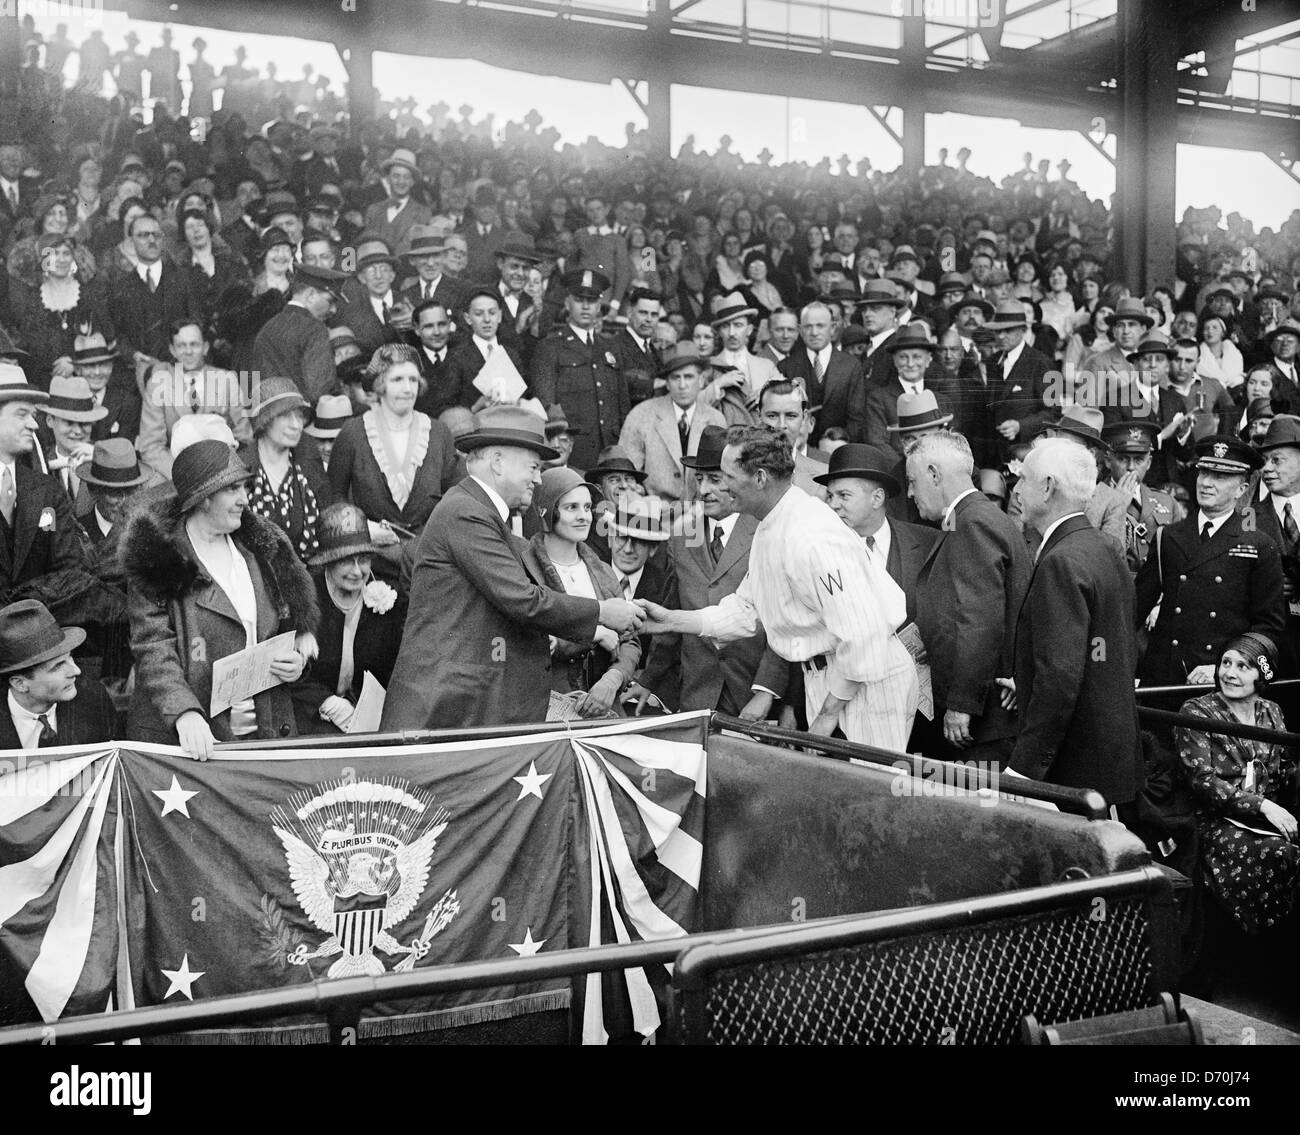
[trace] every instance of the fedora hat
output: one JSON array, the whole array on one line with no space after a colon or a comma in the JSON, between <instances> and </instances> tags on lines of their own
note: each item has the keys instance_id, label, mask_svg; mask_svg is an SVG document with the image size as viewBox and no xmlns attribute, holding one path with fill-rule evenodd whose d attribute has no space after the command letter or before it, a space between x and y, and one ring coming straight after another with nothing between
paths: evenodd
<instances>
[{"instance_id":1,"label":"fedora hat","mask_svg":"<svg viewBox=\"0 0 1300 1135\"><path fill-rule=\"evenodd\" d=\"M344 395L322 395L317 402L312 423L305 428L305 432L316 438L328 440L336 438L345 424L353 416L351 399Z\"/></svg>"},{"instance_id":2,"label":"fedora hat","mask_svg":"<svg viewBox=\"0 0 1300 1135\"><path fill-rule=\"evenodd\" d=\"M405 254L407 258L446 251L445 235L440 227L435 225L413 225L409 233L410 244Z\"/></svg>"},{"instance_id":3,"label":"fedora hat","mask_svg":"<svg viewBox=\"0 0 1300 1135\"><path fill-rule=\"evenodd\" d=\"M1266 434L1255 446L1261 452L1284 446L1300 447L1300 417L1289 414L1279 414L1274 416Z\"/></svg>"},{"instance_id":4,"label":"fedora hat","mask_svg":"<svg viewBox=\"0 0 1300 1135\"><path fill-rule=\"evenodd\" d=\"M396 148L391 155L381 163L381 170L386 173L395 165L402 165L411 171L414 176L419 177L420 173L414 153L410 150L405 148Z\"/></svg>"},{"instance_id":5,"label":"fedora hat","mask_svg":"<svg viewBox=\"0 0 1300 1135\"><path fill-rule=\"evenodd\" d=\"M1134 320L1140 322L1148 329L1153 326L1154 320L1146 310L1143 300L1135 297L1127 297L1118 301L1114 310L1106 319L1107 325L1113 327L1115 323L1122 319Z\"/></svg>"},{"instance_id":6,"label":"fedora hat","mask_svg":"<svg viewBox=\"0 0 1300 1135\"><path fill-rule=\"evenodd\" d=\"M967 282L962 274L957 272L948 272L941 275L936 286L936 295L941 296L946 293L954 291L965 293L967 286Z\"/></svg>"},{"instance_id":7,"label":"fedora hat","mask_svg":"<svg viewBox=\"0 0 1300 1135\"><path fill-rule=\"evenodd\" d=\"M720 469L722 453L726 445L727 430L723 427L712 425L705 427L701 433L695 453L682 458L682 464L697 471L715 471Z\"/></svg>"},{"instance_id":8,"label":"fedora hat","mask_svg":"<svg viewBox=\"0 0 1300 1135\"><path fill-rule=\"evenodd\" d=\"M254 433L259 433L277 417L295 408L302 408L310 416L311 406L292 379L284 377L270 377L260 381L248 412Z\"/></svg>"},{"instance_id":9,"label":"fedora hat","mask_svg":"<svg viewBox=\"0 0 1300 1135\"><path fill-rule=\"evenodd\" d=\"M120 357L115 344L108 343L101 332L94 332L87 334L78 334L74 340L73 365L88 365L112 361Z\"/></svg>"},{"instance_id":10,"label":"fedora hat","mask_svg":"<svg viewBox=\"0 0 1300 1135\"><path fill-rule=\"evenodd\" d=\"M884 305L900 308L905 306L905 301L898 296L896 286L888 280L872 280L867 283L860 294L856 298L856 302L861 306Z\"/></svg>"},{"instance_id":11,"label":"fedora hat","mask_svg":"<svg viewBox=\"0 0 1300 1135\"><path fill-rule=\"evenodd\" d=\"M83 643L87 633L79 627L61 628L55 618L41 602L27 598L0 609L0 674L10 674L68 654Z\"/></svg>"},{"instance_id":12,"label":"fedora hat","mask_svg":"<svg viewBox=\"0 0 1300 1135\"><path fill-rule=\"evenodd\" d=\"M1284 334L1288 334L1300 338L1300 324L1290 321L1285 321L1263 336L1263 341L1267 346L1271 348L1276 338Z\"/></svg>"},{"instance_id":13,"label":"fedora hat","mask_svg":"<svg viewBox=\"0 0 1300 1135\"><path fill-rule=\"evenodd\" d=\"M928 350L932 355L938 348L938 344L929 337L923 327L910 323L895 334L885 348L891 354L905 349L918 348Z\"/></svg>"},{"instance_id":14,"label":"fedora hat","mask_svg":"<svg viewBox=\"0 0 1300 1135\"><path fill-rule=\"evenodd\" d=\"M1027 329L1030 324L1020 301L1016 300L1008 300L998 304L990 319L986 314L986 328L995 331L1002 330Z\"/></svg>"},{"instance_id":15,"label":"fedora hat","mask_svg":"<svg viewBox=\"0 0 1300 1135\"><path fill-rule=\"evenodd\" d=\"M374 555L378 550L369 535L369 523L363 510L348 502L340 501L327 506L321 513L317 526L318 551L307 561L310 567L318 567L357 555Z\"/></svg>"},{"instance_id":16,"label":"fedora hat","mask_svg":"<svg viewBox=\"0 0 1300 1135\"><path fill-rule=\"evenodd\" d=\"M252 474L226 442L218 439L205 439L194 442L175 455L172 477L181 513L187 513L207 497L220 490L249 481Z\"/></svg>"},{"instance_id":17,"label":"fedora hat","mask_svg":"<svg viewBox=\"0 0 1300 1135\"><path fill-rule=\"evenodd\" d=\"M71 377L53 377L50 384L48 401L43 407L46 414L63 420L84 423L89 423L101 420L109 414L106 407L96 405L87 379L75 375Z\"/></svg>"},{"instance_id":18,"label":"fedora hat","mask_svg":"<svg viewBox=\"0 0 1300 1135\"><path fill-rule=\"evenodd\" d=\"M1066 406L1056 421L1049 423L1046 428L1071 434L1104 451L1109 451L1109 446L1102 435L1104 416L1101 410L1090 407L1074 406Z\"/></svg>"},{"instance_id":19,"label":"fedora hat","mask_svg":"<svg viewBox=\"0 0 1300 1135\"><path fill-rule=\"evenodd\" d=\"M1264 462L1258 449L1235 437L1220 435L1211 435L1197 442L1194 449L1197 456L1196 469L1206 471L1245 474L1262 467Z\"/></svg>"},{"instance_id":20,"label":"fedora hat","mask_svg":"<svg viewBox=\"0 0 1300 1135\"><path fill-rule=\"evenodd\" d=\"M139 462L137 451L131 441L125 438L111 438L94 443L91 462L78 468L77 475L79 480L90 485L108 489L130 488L144 484L153 475L150 467Z\"/></svg>"},{"instance_id":21,"label":"fedora hat","mask_svg":"<svg viewBox=\"0 0 1300 1135\"><path fill-rule=\"evenodd\" d=\"M538 253L535 246L530 238L517 234L512 236L500 247L495 252L495 256L500 259L515 258L531 263L539 263L547 257Z\"/></svg>"},{"instance_id":22,"label":"fedora hat","mask_svg":"<svg viewBox=\"0 0 1300 1135\"><path fill-rule=\"evenodd\" d=\"M560 403L556 403L548 407L545 427L545 433L548 440L555 436L565 434L573 436L583 434L587 431L571 426Z\"/></svg>"},{"instance_id":23,"label":"fedora hat","mask_svg":"<svg viewBox=\"0 0 1300 1135\"><path fill-rule=\"evenodd\" d=\"M671 355L664 361L659 370L658 377L663 378L688 365L698 365L707 368L710 364L710 360L700 352L697 346L690 339L677 343Z\"/></svg>"},{"instance_id":24,"label":"fedora hat","mask_svg":"<svg viewBox=\"0 0 1300 1135\"><path fill-rule=\"evenodd\" d=\"M961 310L967 307L976 307L981 311L986 322L994 317L994 306L983 298L972 293L967 293L947 307L947 315L951 321Z\"/></svg>"},{"instance_id":25,"label":"fedora hat","mask_svg":"<svg viewBox=\"0 0 1300 1135\"><path fill-rule=\"evenodd\" d=\"M668 515L662 501L656 497L624 496L619 502L610 519L610 530L617 534L651 542L662 542L669 539Z\"/></svg>"},{"instance_id":26,"label":"fedora hat","mask_svg":"<svg viewBox=\"0 0 1300 1135\"><path fill-rule=\"evenodd\" d=\"M1176 349L1170 342L1167 336L1161 330L1150 330L1142 337L1134 351L1127 356L1129 361L1134 361L1143 355L1151 355L1160 354L1172 359L1176 353Z\"/></svg>"},{"instance_id":27,"label":"fedora hat","mask_svg":"<svg viewBox=\"0 0 1300 1135\"><path fill-rule=\"evenodd\" d=\"M930 390L923 389L916 394L906 391L897 398L897 424L886 426L887 431L893 433L903 433L945 425L953 420L953 413L943 414L940 410L935 394Z\"/></svg>"},{"instance_id":28,"label":"fedora hat","mask_svg":"<svg viewBox=\"0 0 1300 1135\"><path fill-rule=\"evenodd\" d=\"M455 446L459 451L467 453L489 445L499 445L529 449L545 460L554 460L560 456L559 452L546 443L543 419L532 411L514 406L501 405L488 407L477 414L477 423L475 431L455 439Z\"/></svg>"},{"instance_id":29,"label":"fedora hat","mask_svg":"<svg viewBox=\"0 0 1300 1135\"><path fill-rule=\"evenodd\" d=\"M377 237L369 236L359 241L356 251L356 272L360 272L372 265L382 263L386 263L396 269L398 262L387 242Z\"/></svg>"},{"instance_id":30,"label":"fedora hat","mask_svg":"<svg viewBox=\"0 0 1300 1135\"><path fill-rule=\"evenodd\" d=\"M47 403L50 398L49 394L29 384L21 367L9 361L0 361L0 402L20 401L35 404Z\"/></svg>"},{"instance_id":31,"label":"fedora hat","mask_svg":"<svg viewBox=\"0 0 1300 1135\"><path fill-rule=\"evenodd\" d=\"M725 295L711 317L711 325L716 327L738 318L752 319L757 316L757 309L747 304L742 294L736 290Z\"/></svg>"},{"instance_id":32,"label":"fedora hat","mask_svg":"<svg viewBox=\"0 0 1300 1135\"><path fill-rule=\"evenodd\" d=\"M1280 287L1274 284L1269 284L1261 288L1256 294L1255 298L1257 302L1266 299L1275 299L1285 304L1290 302L1291 296Z\"/></svg>"},{"instance_id":33,"label":"fedora hat","mask_svg":"<svg viewBox=\"0 0 1300 1135\"><path fill-rule=\"evenodd\" d=\"M827 485L833 480L845 477L856 477L876 481L886 490L887 496L894 497L901 491L901 485L894 473L898 458L893 453L887 454L875 446L859 443L849 443L839 447L830 454L827 472L813 477L818 484Z\"/></svg>"},{"instance_id":34,"label":"fedora hat","mask_svg":"<svg viewBox=\"0 0 1300 1135\"><path fill-rule=\"evenodd\" d=\"M648 475L645 471L638 469L623 449L617 446L609 446L599 452L597 464L586 471L587 480L595 485L602 477L615 473L623 473L631 476L640 483L644 482Z\"/></svg>"}]
</instances>

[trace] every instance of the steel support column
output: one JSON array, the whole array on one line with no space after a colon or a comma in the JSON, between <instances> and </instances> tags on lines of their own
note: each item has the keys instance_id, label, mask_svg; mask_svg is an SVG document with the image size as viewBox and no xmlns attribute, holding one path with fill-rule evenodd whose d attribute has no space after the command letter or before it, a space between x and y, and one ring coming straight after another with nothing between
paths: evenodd
<instances>
[{"instance_id":1,"label":"steel support column","mask_svg":"<svg viewBox=\"0 0 1300 1135\"><path fill-rule=\"evenodd\" d=\"M1175 171L1178 134L1177 99L1177 37L1171 33L1178 23L1177 0L1125 0L1118 8L1118 66L1121 118L1117 133L1117 233L1118 277L1142 295L1158 284L1172 284L1175 264Z\"/></svg>"},{"instance_id":2,"label":"steel support column","mask_svg":"<svg viewBox=\"0 0 1300 1135\"><path fill-rule=\"evenodd\" d=\"M653 78L648 80L647 114L650 149L652 155L658 157L670 157L671 120L671 83Z\"/></svg>"},{"instance_id":3,"label":"steel support column","mask_svg":"<svg viewBox=\"0 0 1300 1135\"><path fill-rule=\"evenodd\" d=\"M902 162L906 174L918 174L924 165L926 102L923 94L925 69L925 16L905 15L902 20L903 98L899 103L903 112L902 135Z\"/></svg>"},{"instance_id":4,"label":"steel support column","mask_svg":"<svg viewBox=\"0 0 1300 1135\"><path fill-rule=\"evenodd\" d=\"M21 28L17 4L0 5L0 142L16 141L19 132L18 111L19 76L22 60Z\"/></svg>"}]
</instances>

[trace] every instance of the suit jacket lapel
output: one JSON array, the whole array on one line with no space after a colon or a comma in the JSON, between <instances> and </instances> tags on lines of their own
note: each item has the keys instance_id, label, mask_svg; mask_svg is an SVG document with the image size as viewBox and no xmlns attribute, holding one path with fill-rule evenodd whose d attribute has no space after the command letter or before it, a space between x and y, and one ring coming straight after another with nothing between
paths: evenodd
<instances>
[{"instance_id":1,"label":"suit jacket lapel","mask_svg":"<svg viewBox=\"0 0 1300 1135\"><path fill-rule=\"evenodd\" d=\"M11 751L22 749L22 743L19 737L6 701L0 708L0 749Z\"/></svg>"},{"instance_id":2,"label":"suit jacket lapel","mask_svg":"<svg viewBox=\"0 0 1300 1135\"><path fill-rule=\"evenodd\" d=\"M743 555L747 555L752 543L753 527L745 523L746 517L741 515L733 527L730 538L725 543L722 554L712 573L714 579L720 577L736 563Z\"/></svg>"},{"instance_id":3,"label":"suit jacket lapel","mask_svg":"<svg viewBox=\"0 0 1300 1135\"><path fill-rule=\"evenodd\" d=\"M12 575L17 576L20 572L31 547L44 507L45 494L40 494L41 500L36 499L36 474L21 462L15 463L17 496L14 513L14 552L12 564ZM63 491L60 485L57 491Z\"/></svg>"},{"instance_id":4,"label":"suit jacket lapel","mask_svg":"<svg viewBox=\"0 0 1300 1135\"><path fill-rule=\"evenodd\" d=\"M1234 511L1212 536L1208 542L1201 543L1198 532L1196 536L1197 544L1188 561L1189 570L1208 560L1216 557L1227 551L1241 534L1241 516ZM1194 526L1199 519L1199 515L1193 519Z\"/></svg>"},{"instance_id":5,"label":"suit jacket lapel","mask_svg":"<svg viewBox=\"0 0 1300 1135\"><path fill-rule=\"evenodd\" d=\"M677 417L674 405L670 399L665 397L657 408L656 419L656 431L665 445L669 454L675 457L679 463L682 456L680 436L677 427ZM692 425L692 431L696 423L693 418Z\"/></svg>"}]
</instances>

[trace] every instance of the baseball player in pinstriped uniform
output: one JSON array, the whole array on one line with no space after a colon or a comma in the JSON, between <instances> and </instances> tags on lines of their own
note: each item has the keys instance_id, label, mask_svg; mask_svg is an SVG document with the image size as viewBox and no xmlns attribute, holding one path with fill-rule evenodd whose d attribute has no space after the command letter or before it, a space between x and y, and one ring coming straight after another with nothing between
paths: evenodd
<instances>
[{"instance_id":1,"label":"baseball player in pinstriped uniform","mask_svg":"<svg viewBox=\"0 0 1300 1135\"><path fill-rule=\"evenodd\" d=\"M647 613L646 632L699 634L721 641L751 636L761 621L771 647L784 659L803 664L809 732L829 736L838 725L851 741L904 752L919 697L915 667L893 631L906 621L905 595L883 567L863 555L862 543L827 506L790 483L795 467L784 437L764 428L736 426L729 431L721 464L723 476L739 510L759 520L751 548L748 574L737 590L715 606L693 611L674 611L638 600Z\"/></svg>"}]
</instances>

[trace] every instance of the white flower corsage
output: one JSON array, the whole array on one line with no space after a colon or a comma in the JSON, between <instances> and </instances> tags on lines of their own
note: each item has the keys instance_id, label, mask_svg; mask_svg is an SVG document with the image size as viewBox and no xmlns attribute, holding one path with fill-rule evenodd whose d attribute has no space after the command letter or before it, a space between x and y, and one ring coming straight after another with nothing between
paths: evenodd
<instances>
[{"instance_id":1,"label":"white flower corsage","mask_svg":"<svg viewBox=\"0 0 1300 1135\"><path fill-rule=\"evenodd\" d=\"M605 352L605 359L609 366L617 368L617 360L612 352Z\"/></svg>"},{"instance_id":2,"label":"white flower corsage","mask_svg":"<svg viewBox=\"0 0 1300 1135\"><path fill-rule=\"evenodd\" d=\"M366 607L378 614L383 614L389 611L395 604L397 597L397 591L389 585L379 580L373 580L363 588L363 601Z\"/></svg>"},{"instance_id":3,"label":"white flower corsage","mask_svg":"<svg viewBox=\"0 0 1300 1135\"><path fill-rule=\"evenodd\" d=\"M1023 469L1023 461L1012 459L1007 462L1007 469L1010 474L1015 477L1020 477Z\"/></svg>"},{"instance_id":4,"label":"white flower corsage","mask_svg":"<svg viewBox=\"0 0 1300 1135\"><path fill-rule=\"evenodd\" d=\"M41 531L48 532L53 532L56 527L56 514L53 507L44 507L41 513L38 526Z\"/></svg>"}]
</instances>

